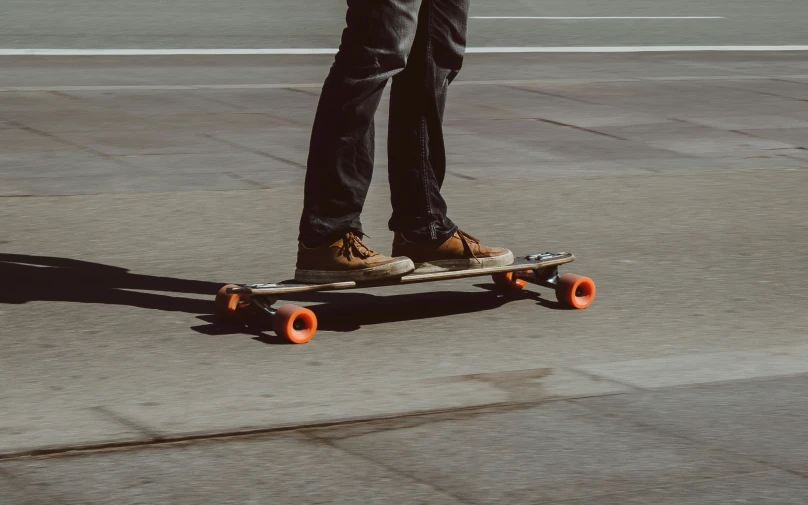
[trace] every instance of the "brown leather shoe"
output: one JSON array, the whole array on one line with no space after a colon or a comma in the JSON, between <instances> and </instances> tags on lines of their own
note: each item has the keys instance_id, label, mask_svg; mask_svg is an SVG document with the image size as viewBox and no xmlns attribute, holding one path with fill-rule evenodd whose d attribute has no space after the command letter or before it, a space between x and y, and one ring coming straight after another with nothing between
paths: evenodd
<instances>
[{"instance_id":1,"label":"brown leather shoe","mask_svg":"<svg viewBox=\"0 0 808 505\"><path fill-rule=\"evenodd\" d=\"M388 257L373 251L364 244L356 234L348 233L332 244L313 248L307 248L301 244L298 247L297 267L294 280L305 283L324 283L348 281L369 281L400 277L414 271L413 262L407 257Z\"/></svg>"},{"instance_id":2,"label":"brown leather shoe","mask_svg":"<svg viewBox=\"0 0 808 505\"><path fill-rule=\"evenodd\" d=\"M504 248L488 247L480 244L478 239L458 229L454 235L444 241L421 243L409 242L400 234L396 233L393 244L393 256L407 256L415 263L416 269L414 273L428 273L453 270L510 265L513 261L513 255L511 251Z\"/></svg>"}]
</instances>

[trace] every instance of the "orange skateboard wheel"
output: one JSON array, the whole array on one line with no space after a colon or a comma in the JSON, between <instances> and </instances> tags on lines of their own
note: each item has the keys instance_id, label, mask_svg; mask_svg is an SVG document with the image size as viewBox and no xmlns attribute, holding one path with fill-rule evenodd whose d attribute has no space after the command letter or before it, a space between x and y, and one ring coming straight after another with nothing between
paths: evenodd
<instances>
[{"instance_id":1,"label":"orange skateboard wheel","mask_svg":"<svg viewBox=\"0 0 808 505\"><path fill-rule=\"evenodd\" d=\"M233 284L229 284L222 287L218 292L215 299L215 305L218 313L223 316L234 319L240 319L246 312L249 306L249 296L233 293L228 293L226 289L239 286Z\"/></svg>"},{"instance_id":2,"label":"orange skateboard wheel","mask_svg":"<svg viewBox=\"0 0 808 505\"><path fill-rule=\"evenodd\" d=\"M556 296L558 301L567 306L577 309L584 309L588 307L594 299L596 290L594 282L588 277L568 273L559 277L556 287Z\"/></svg>"},{"instance_id":3,"label":"orange skateboard wheel","mask_svg":"<svg viewBox=\"0 0 808 505\"><path fill-rule=\"evenodd\" d=\"M293 305L284 305L279 307L273 318L273 326L277 334L296 344L303 344L312 339L317 329L317 319L315 314L309 309Z\"/></svg>"},{"instance_id":4,"label":"orange skateboard wheel","mask_svg":"<svg viewBox=\"0 0 808 505\"><path fill-rule=\"evenodd\" d=\"M521 290L527 285L527 281L518 278L514 275L520 272L504 272L491 275L495 284L500 287L509 290ZM525 271L524 273L529 273L529 271Z\"/></svg>"}]
</instances>

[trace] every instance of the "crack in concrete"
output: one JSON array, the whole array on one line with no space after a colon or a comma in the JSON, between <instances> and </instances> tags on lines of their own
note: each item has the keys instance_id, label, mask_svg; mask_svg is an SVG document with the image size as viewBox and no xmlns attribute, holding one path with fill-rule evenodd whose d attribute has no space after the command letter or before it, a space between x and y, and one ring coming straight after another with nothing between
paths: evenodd
<instances>
[{"instance_id":1,"label":"crack in concrete","mask_svg":"<svg viewBox=\"0 0 808 505\"><path fill-rule=\"evenodd\" d=\"M627 141L628 139L596 130L579 126L551 120L542 118L535 118L535 120L543 122L552 125L565 127L588 133L597 135L617 140Z\"/></svg>"},{"instance_id":2,"label":"crack in concrete","mask_svg":"<svg viewBox=\"0 0 808 505\"><path fill-rule=\"evenodd\" d=\"M614 392L570 397L548 398L532 402L499 402L461 407L361 418L266 428L188 435L160 435L136 424L131 424L141 432L155 433L147 439L86 444L73 446L27 450L0 454L0 462L20 459L56 457L82 453L134 449L161 445L184 444L197 442L235 439L286 433L319 431L330 428L355 426L385 423L395 427L395 422L411 422L415 420L421 423L435 422L455 416L471 416L531 408L544 403L594 397L612 396L623 393ZM128 419L114 417L117 421L133 423Z\"/></svg>"}]
</instances>

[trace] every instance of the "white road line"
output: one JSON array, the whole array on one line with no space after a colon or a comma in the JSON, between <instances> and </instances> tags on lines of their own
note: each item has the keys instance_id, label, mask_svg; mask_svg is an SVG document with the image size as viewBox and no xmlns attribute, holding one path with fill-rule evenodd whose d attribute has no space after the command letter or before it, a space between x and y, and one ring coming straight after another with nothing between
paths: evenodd
<instances>
[{"instance_id":1,"label":"white road line","mask_svg":"<svg viewBox=\"0 0 808 505\"><path fill-rule=\"evenodd\" d=\"M722 19L726 19L726 17L720 16L603 16L599 17L593 16L588 16L584 17L578 16L472 16L471 19L490 20L699 20Z\"/></svg>"},{"instance_id":2,"label":"white road line","mask_svg":"<svg viewBox=\"0 0 808 505\"><path fill-rule=\"evenodd\" d=\"M336 48L255 48L233 49L222 48L200 49L186 49L182 48L172 49L54 49L42 48L18 49L0 49L0 56L120 56L207 55L332 55L337 53Z\"/></svg>"},{"instance_id":3,"label":"white road line","mask_svg":"<svg viewBox=\"0 0 808 505\"><path fill-rule=\"evenodd\" d=\"M0 56L166 56L189 55L336 55L336 48L310 48L236 49L44 49L32 48L30 49L0 49ZM501 53L625 53L648 52L696 52L713 51L730 52L759 51L808 51L808 45L781 45L755 46L751 45L685 46L659 46L540 46L524 47L520 46L506 47L469 47L466 52L478 54Z\"/></svg>"},{"instance_id":4,"label":"white road line","mask_svg":"<svg viewBox=\"0 0 808 505\"><path fill-rule=\"evenodd\" d=\"M486 54L493 53L626 53L649 52L697 52L718 51L722 52L769 51L808 51L808 45L753 46L729 45L725 46L591 46L543 47L500 47L468 48L466 53L482 53Z\"/></svg>"}]
</instances>

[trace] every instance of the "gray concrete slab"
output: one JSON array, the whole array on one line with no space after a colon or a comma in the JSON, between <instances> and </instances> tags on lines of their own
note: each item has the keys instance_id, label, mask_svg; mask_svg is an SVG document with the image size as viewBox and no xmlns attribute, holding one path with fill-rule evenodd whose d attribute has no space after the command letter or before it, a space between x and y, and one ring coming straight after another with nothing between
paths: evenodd
<instances>
[{"instance_id":1,"label":"gray concrete slab","mask_svg":"<svg viewBox=\"0 0 808 505\"><path fill-rule=\"evenodd\" d=\"M59 397L67 395L76 406L106 406L138 425L163 434L214 432L501 402L507 398L499 388L474 383L430 386L418 382L430 378L546 367L553 369L709 353L748 351L804 344L805 313L793 302L806 297L802 256L805 171L753 171L749 172L541 179L527 182L453 180L446 194L454 216L464 227L493 243L508 243L514 251L571 250L580 256L569 270L591 275L599 283L599 299L585 312L552 310L552 293L509 300L485 289L486 279L359 293L333 293L297 299L317 306L322 332L307 346L274 346L271 332L248 332L209 320L212 293L223 283L279 280L291 276L294 252L282 238L295 235L300 202L299 186L281 190L80 196L65 198L7 199L0 211L4 255L3 273L15 283L2 304L6 353L1 368L20 385L6 391L6 412L23 411L32 397L57 420L61 406L50 387L65 387L65 377L80 375ZM389 205L382 179L369 196L365 224L374 246L389 251L385 231ZM23 266L42 263L41 255L58 257L55 270ZM507 195L500 206L479 207L493 195ZM56 288L45 291L24 287L33 280ZM731 366L709 380L734 378ZM715 298L717 285L733 296ZM268 219L239 219L258 212ZM778 374L776 363L762 373Z\"/></svg>"},{"instance_id":2,"label":"gray concrete slab","mask_svg":"<svg viewBox=\"0 0 808 505\"><path fill-rule=\"evenodd\" d=\"M545 163L566 161L562 155L554 154L551 145L546 145L539 149L532 149L510 139L487 138L483 136L471 135L447 135L445 139L446 145L451 146L451 152L447 154L448 162L454 171L462 171L470 166L484 167L491 171L491 167L505 165L502 170L492 172L513 174L513 166L535 166ZM385 148L381 155L386 159L387 153Z\"/></svg>"},{"instance_id":3,"label":"gray concrete slab","mask_svg":"<svg viewBox=\"0 0 808 505\"><path fill-rule=\"evenodd\" d=\"M21 505L58 504L55 500L45 497L40 494L34 494L30 488L26 488L17 480L0 469L0 503L15 505Z\"/></svg>"},{"instance_id":4,"label":"gray concrete slab","mask_svg":"<svg viewBox=\"0 0 808 505\"><path fill-rule=\"evenodd\" d=\"M227 146L203 136L171 129L167 130L150 129L139 131L126 132L112 131L80 132L70 132L60 133L57 137L78 146L86 147L108 156L135 155L174 154L199 153L213 153L233 151Z\"/></svg>"},{"instance_id":5,"label":"gray concrete slab","mask_svg":"<svg viewBox=\"0 0 808 505\"><path fill-rule=\"evenodd\" d=\"M26 92L28 93L10 94L0 94L0 105L4 114L14 113L49 112L54 112L63 110L67 110L75 112L77 108L83 108L81 104L77 104L66 95L56 92Z\"/></svg>"},{"instance_id":6,"label":"gray concrete slab","mask_svg":"<svg viewBox=\"0 0 808 505\"><path fill-rule=\"evenodd\" d=\"M37 179L55 177L70 178L92 176L106 176L125 175L126 167L108 158L89 152L77 149L69 150L26 152L3 152L0 156L0 178L8 180ZM62 144L58 144L64 148L70 148Z\"/></svg>"},{"instance_id":7,"label":"gray concrete slab","mask_svg":"<svg viewBox=\"0 0 808 505\"><path fill-rule=\"evenodd\" d=\"M804 149L808 149L808 128L779 127L770 129L743 129L744 133L759 137L771 139L790 144Z\"/></svg>"},{"instance_id":8,"label":"gray concrete slab","mask_svg":"<svg viewBox=\"0 0 808 505\"><path fill-rule=\"evenodd\" d=\"M140 116L162 115L169 114L190 114L194 113L217 114L230 113L238 111L238 107L219 101L207 100L195 94L181 91L159 90L151 91L129 90L124 93L116 92L81 91L77 90L64 94L89 107L117 113L135 111Z\"/></svg>"},{"instance_id":9,"label":"gray concrete slab","mask_svg":"<svg viewBox=\"0 0 808 505\"><path fill-rule=\"evenodd\" d=\"M304 83L320 89L333 59L333 55L313 56L283 56L273 57L236 55L223 58L214 56L178 56L162 58L131 56L122 59L118 57L13 57L3 57L4 68L3 85L23 87L27 91L54 91L65 92L86 91L85 85L101 91L121 91L116 86L124 86L128 89L145 90L160 89L165 86L172 86L181 89L196 89L205 85L242 86L246 84L281 85L285 87L292 83ZM285 68L281 70L271 61L282 61ZM210 70L224 66L225 72Z\"/></svg>"},{"instance_id":10,"label":"gray concrete slab","mask_svg":"<svg viewBox=\"0 0 808 505\"><path fill-rule=\"evenodd\" d=\"M567 404L553 403L526 410L419 424L415 426L361 433L349 429L343 434L339 428L320 436L329 437L336 446L444 489L466 501L477 503L547 503L580 497L623 492L692 480L731 476L765 470L766 466L644 428L622 419L618 420L592 415L584 409Z\"/></svg>"},{"instance_id":11,"label":"gray concrete slab","mask_svg":"<svg viewBox=\"0 0 808 505\"><path fill-rule=\"evenodd\" d=\"M5 196L25 196L29 193L15 186L8 181L0 180L0 195Z\"/></svg>"},{"instance_id":12,"label":"gray concrete slab","mask_svg":"<svg viewBox=\"0 0 808 505\"><path fill-rule=\"evenodd\" d=\"M448 158L453 166L449 174L456 177L467 180L498 181L507 180L524 182L539 178L595 177L609 175L647 175L649 171L640 166L632 166L624 160L592 161L544 161L527 164L523 162L512 163L510 159L506 164L495 158L493 163L500 164L502 168L496 168L479 160L453 155Z\"/></svg>"},{"instance_id":13,"label":"gray concrete slab","mask_svg":"<svg viewBox=\"0 0 808 505\"><path fill-rule=\"evenodd\" d=\"M690 156L698 156L759 155L768 151L793 148L792 144L764 138L754 137L731 131L733 128L723 128L708 120L715 125L695 124L691 122L678 122L650 127L646 125L617 127L602 126L597 128L597 131L618 137L644 143L653 148L679 153Z\"/></svg>"},{"instance_id":14,"label":"gray concrete slab","mask_svg":"<svg viewBox=\"0 0 808 505\"><path fill-rule=\"evenodd\" d=\"M172 114L155 114L145 119L151 127L155 127L163 129L172 129L203 134L215 134L219 132L264 132L268 138L272 136L269 132L273 128L281 126L288 126L288 122L279 118L274 118L266 114L249 112L225 113L204 113Z\"/></svg>"},{"instance_id":15,"label":"gray concrete slab","mask_svg":"<svg viewBox=\"0 0 808 505\"><path fill-rule=\"evenodd\" d=\"M291 185L300 186L305 176L305 170L288 162L266 155L249 152L230 152L228 153L209 153L124 156L120 158L128 164L137 167L137 171L130 172L128 176L131 180L146 179L158 179L162 177L174 177L181 181L181 176L192 175L197 178L198 189L210 189L209 178L213 173L217 177L221 175L252 185L253 189L258 188L264 189ZM162 190L178 190L167 185ZM156 190L161 190L158 186Z\"/></svg>"},{"instance_id":16,"label":"gray concrete slab","mask_svg":"<svg viewBox=\"0 0 808 505\"><path fill-rule=\"evenodd\" d=\"M740 130L758 128L803 128L808 126L808 121L786 116L784 110L783 115L767 115L761 114L757 115L748 113L728 114L717 117L711 114L703 114L693 113L681 116L690 121L709 126L731 130ZM789 111L789 113L797 117L797 111ZM804 114L801 118L808 118Z\"/></svg>"},{"instance_id":17,"label":"gray concrete slab","mask_svg":"<svg viewBox=\"0 0 808 505\"><path fill-rule=\"evenodd\" d=\"M672 159L629 159L624 162L626 168L637 168L655 173L670 173L720 171L753 170L803 170L806 165L804 160L799 158L802 152L785 149L737 156L733 153L726 155L712 156L708 158L695 156Z\"/></svg>"},{"instance_id":18,"label":"gray concrete slab","mask_svg":"<svg viewBox=\"0 0 808 505\"><path fill-rule=\"evenodd\" d=\"M114 502L120 504L187 504L207 502L229 504L296 503L304 504L329 503L419 504L428 503L451 505L462 503L441 490L332 447L299 437L276 437L264 439L167 446L120 452L106 452L51 459L39 459L0 463L0 480L4 476L14 484L22 483L26 494L11 495L4 505L27 505L26 498L33 488L44 500L34 503L54 503L99 505Z\"/></svg>"},{"instance_id":19,"label":"gray concrete slab","mask_svg":"<svg viewBox=\"0 0 808 505\"><path fill-rule=\"evenodd\" d=\"M799 148L788 150L783 150L782 155L786 157L801 161L808 159L808 148L799 147Z\"/></svg>"},{"instance_id":20,"label":"gray concrete slab","mask_svg":"<svg viewBox=\"0 0 808 505\"><path fill-rule=\"evenodd\" d=\"M245 150L260 154L286 166L292 169L305 170L308 155L309 141L312 131L303 128L283 126L258 132L219 132L208 137L222 144L236 149Z\"/></svg>"},{"instance_id":21,"label":"gray concrete slab","mask_svg":"<svg viewBox=\"0 0 808 505\"><path fill-rule=\"evenodd\" d=\"M32 153L36 156L43 152L56 151L67 152L67 156L81 152L74 147L49 136L28 130L24 129L15 128L0 130L0 142L2 143L4 153L16 154L17 153Z\"/></svg>"},{"instance_id":22,"label":"gray concrete slab","mask_svg":"<svg viewBox=\"0 0 808 505\"><path fill-rule=\"evenodd\" d=\"M580 102L621 108L639 113L666 118L688 118L692 116L707 120L712 116L776 116L782 116L792 122L796 119L792 115L804 105L797 100L782 96L762 95L753 91L728 87L737 82L746 82L738 76L712 76L704 73L699 77L680 78L675 76L673 67L669 67L667 76L627 81L592 83L574 83L564 86L554 85L553 95L569 97ZM726 66L740 72L742 66L734 62ZM721 61L713 61L714 66L729 62L721 57ZM773 77L762 72L754 77ZM769 71L776 72L773 65Z\"/></svg>"},{"instance_id":23,"label":"gray concrete slab","mask_svg":"<svg viewBox=\"0 0 808 505\"><path fill-rule=\"evenodd\" d=\"M637 387L648 389L714 382L745 380L763 377L784 376L808 373L808 345L796 345L784 347L775 347L762 350L690 355L642 360L617 362L605 364L581 365L578 369L587 373Z\"/></svg>"},{"instance_id":24,"label":"gray concrete slab","mask_svg":"<svg viewBox=\"0 0 808 505\"><path fill-rule=\"evenodd\" d=\"M729 503L750 503L770 505L801 505L804 501L804 497L808 491L808 483L804 478L780 471L774 471L723 479L715 479L612 495L586 498L578 500L564 501L564 505L618 505L637 504L674 505L717 505Z\"/></svg>"},{"instance_id":25,"label":"gray concrete slab","mask_svg":"<svg viewBox=\"0 0 808 505\"><path fill-rule=\"evenodd\" d=\"M281 124L294 127L300 127L309 130L313 121L319 97L319 87L312 89L306 88L298 90L292 88L280 89L238 89L216 90L198 90L194 95L207 101L221 103L241 112L261 113ZM328 73L325 67L319 80L323 80ZM293 84L298 81L291 80L286 79L286 83Z\"/></svg>"},{"instance_id":26,"label":"gray concrete slab","mask_svg":"<svg viewBox=\"0 0 808 505\"><path fill-rule=\"evenodd\" d=\"M168 174L191 173L202 174L211 173L250 172L277 172L281 163L271 164L268 158L249 152L233 152L215 153L208 153L137 155L131 155L116 157L128 164L138 168L138 172L153 174ZM136 172L133 176L138 176Z\"/></svg>"},{"instance_id":27,"label":"gray concrete slab","mask_svg":"<svg viewBox=\"0 0 808 505\"><path fill-rule=\"evenodd\" d=\"M579 404L604 412L616 415L622 419L640 423L700 443L800 474L805 476L808 469L808 429L803 422L806 414L808 387L808 376L796 377L670 390L660 394L641 394L616 398L584 399Z\"/></svg>"},{"instance_id":28,"label":"gray concrete slab","mask_svg":"<svg viewBox=\"0 0 808 505\"><path fill-rule=\"evenodd\" d=\"M0 432L0 455L29 451L35 448L39 450L57 450L67 447L78 447L102 444L116 444L137 441L149 440L149 433L118 418L106 408L89 404L82 406L72 405L62 392L69 388L53 385L48 388L49 401L38 403L33 396L26 400L14 400L17 405L15 409L4 409L2 428ZM14 390L27 388L24 381L14 381ZM53 410L58 404L60 412L58 416L53 415ZM73 377L65 377L66 382L74 381ZM9 399L4 398L2 403L7 404Z\"/></svg>"},{"instance_id":29,"label":"gray concrete slab","mask_svg":"<svg viewBox=\"0 0 808 505\"><path fill-rule=\"evenodd\" d=\"M105 110L83 105L78 105L68 109L34 110L15 112L10 112L3 111L3 116L9 119L15 126L32 128L49 135L57 135L64 132L107 132L111 131L124 132L153 129L155 124L141 117L122 110Z\"/></svg>"},{"instance_id":30,"label":"gray concrete slab","mask_svg":"<svg viewBox=\"0 0 808 505\"><path fill-rule=\"evenodd\" d=\"M106 194L148 193L200 191L248 190L266 186L262 183L253 183L245 176L240 176L232 171L213 174L198 171L189 173L172 173L164 174L144 173L132 174L128 173L83 175L77 174L66 177L60 176L38 177L15 177L8 183L12 186L6 195L11 196L60 196Z\"/></svg>"}]
</instances>

